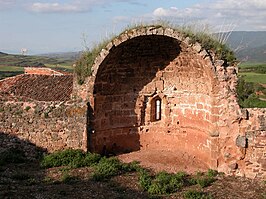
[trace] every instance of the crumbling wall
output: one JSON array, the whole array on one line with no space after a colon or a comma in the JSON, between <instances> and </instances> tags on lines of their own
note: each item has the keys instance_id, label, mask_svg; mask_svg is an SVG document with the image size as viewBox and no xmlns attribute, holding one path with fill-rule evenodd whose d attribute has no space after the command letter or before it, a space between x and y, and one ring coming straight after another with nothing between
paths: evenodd
<instances>
[{"instance_id":1,"label":"crumbling wall","mask_svg":"<svg viewBox=\"0 0 266 199\"><path fill-rule=\"evenodd\" d=\"M247 116L241 121L241 129L246 135L242 137L243 141L239 140L240 138L237 139L238 146L242 148L244 154L244 158L238 161L239 167L242 168L241 174L252 178L256 178L254 177L266 179L266 109L258 108L252 109L243 109L243 110Z\"/></svg>"},{"instance_id":2,"label":"crumbling wall","mask_svg":"<svg viewBox=\"0 0 266 199\"><path fill-rule=\"evenodd\" d=\"M1 145L8 145L13 143L7 138L15 137L21 140L24 140L34 144L38 147L45 149L50 152L63 149L70 148L87 150L87 136L86 132L87 112L87 108L86 104L80 103L74 101L62 102L47 102L31 101L27 102L19 101L0 101L0 132L8 136L2 136L7 140L1 140Z\"/></svg>"},{"instance_id":3,"label":"crumbling wall","mask_svg":"<svg viewBox=\"0 0 266 199\"><path fill-rule=\"evenodd\" d=\"M84 94L87 90L87 97L93 109L94 117L91 127L93 134L90 134L92 150L99 152L106 147L110 150L121 152L133 151L141 149L149 149L162 148L166 150L185 151L200 159L212 168L217 168L217 161L219 150L217 145L219 133L217 129L217 123L222 114L219 113L221 107L219 103L220 98L220 86L217 68L212 56L205 51L198 43L192 45L188 38L184 38L177 32L170 29L143 28L126 32L107 45L96 59L92 69L93 73L86 82L86 86L81 89L80 96L86 98ZM161 119L153 122L153 104L155 99L161 99ZM227 64L221 63L220 67L223 74ZM233 92L227 92L229 96ZM227 84L228 79L224 79Z\"/></svg>"}]
</instances>

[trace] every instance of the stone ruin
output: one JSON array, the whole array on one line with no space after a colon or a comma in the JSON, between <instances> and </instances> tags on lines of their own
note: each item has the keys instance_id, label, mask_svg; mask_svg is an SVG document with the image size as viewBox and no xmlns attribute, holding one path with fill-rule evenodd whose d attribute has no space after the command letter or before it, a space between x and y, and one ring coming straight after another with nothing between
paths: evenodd
<instances>
[{"instance_id":1,"label":"stone ruin","mask_svg":"<svg viewBox=\"0 0 266 199\"><path fill-rule=\"evenodd\" d=\"M151 26L132 29L124 32L113 40L103 49L95 60L92 69L92 75L88 77L83 85L78 85L76 80L73 84L72 103L66 103L61 115L53 115L52 110L49 118L39 118L38 122L44 123L50 128L40 130L37 126L29 132L27 137L23 136L23 131L19 128L15 131L8 129L10 121L1 119L0 131L19 135L23 139L28 139L32 142L51 151L66 148L79 148L100 153L104 150L121 153L143 150L151 150L161 148L172 151L186 152L202 161L210 168L229 174L266 179L266 109L241 109L238 104L236 95L237 75L237 66L218 59L214 53L206 50L198 43L191 43L189 38L184 36L175 29ZM47 140L42 143L37 141L36 134ZM49 124L56 126L55 131ZM0 112L0 119L5 114ZM11 101L1 104L5 106ZM65 119L65 115L71 119ZM56 136L56 142L52 141Z\"/></svg>"}]
</instances>

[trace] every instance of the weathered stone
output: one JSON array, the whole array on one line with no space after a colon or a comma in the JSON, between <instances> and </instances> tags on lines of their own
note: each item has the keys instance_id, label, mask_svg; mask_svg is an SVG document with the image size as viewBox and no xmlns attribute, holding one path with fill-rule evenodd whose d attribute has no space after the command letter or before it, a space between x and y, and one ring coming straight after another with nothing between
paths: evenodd
<instances>
[{"instance_id":1,"label":"weathered stone","mask_svg":"<svg viewBox=\"0 0 266 199\"><path fill-rule=\"evenodd\" d=\"M239 147L246 148L247 146L247 138L245 136L241 136L239 135L236 139L236 145Z\"/></svg>"},{"instance_id":2,"label":"weathered stone","mask_svg":"<svg viewBox=\"0 0 266 199\"><path fill-rule=\"evenodd\" d=\"M266 138L266 109L240 109L236 98L237 66L229 64L223 60L217 60L217 56L210 50L206 51L200 44L192 44L189 38L183 38L182 34L170 28L152 26L132 29L122 34L110 43L106 47L95 60L92 69L92 75L85 80L84 85L78 85L74 81L73 102L64 104L52 103L32 102L31 111L24 111L26 106L12 100L0 102L0 130L8 135L12 134L23 139L27 139L36 144L51 151L66 148L76 148L89 149L95 152L101 152L104 147L110 150L114 149L120 153L144 149L156 149L160 148L173 151L181 151L199 159L211 168L217 169L228 174L244 175L251 177L266 178L265 164ZM49 114L47 118L40 116L45 112ZM1 100L7 99L0 91ZM29 118L32 118L32 124L28 125ZM249 112L247 116L244 111Z\"/></svg>"}]
</instances>

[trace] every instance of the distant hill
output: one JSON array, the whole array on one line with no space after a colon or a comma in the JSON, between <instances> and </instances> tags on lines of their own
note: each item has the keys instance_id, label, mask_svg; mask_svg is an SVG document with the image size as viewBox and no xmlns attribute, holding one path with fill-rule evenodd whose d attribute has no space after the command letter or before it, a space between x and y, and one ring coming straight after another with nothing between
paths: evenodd
<instances>
[{"instance_id":1,"label":"distant hill","mask_svg":"<svg viewBox=\"0 0 266 199\"><path fill-rule=\"evenodd\" d=\"M72 62L78 59L82 53L81 51L77 52L69 52L53 53L49 53L37 55L43 57L47 57L57 59L64 59L66 61Z\"/></svg>"},{"instance_id":2,"label":"distant hill","mask_svg":"<svg viewBox=\"0 0 266 199\"><path fill-rule=\"evenodd\" d=\"M227 43L231 49L235 51L237 57L240 61L257 62L266 63L266 31L233 31L227 41ZM54 53L50 53L33 56L16 55L8 54L0 51L0 66L17 66L21 67L28 66L35 66L52 65L56 66L61 65L72 66L74 62L78 59L82 52L70 52Z\"/></svg>"},{"instance_id":3,"label":"distant hill","mask_svg":"<svg viewBox=\"0 0 266 199\"><path fill-rule=\"evenodd\" d=\"M231 49L235 51L237 57L240 61L257 62L261 62L266 63L266 31L233 31L227 41L227 43Z\"/></svg>"},{"instance_id":4,"label":"distant hill","mask_svg":"<svg viewBox=\"0 0 266 199\"><path fill-rule=\"evenodd\" d=\"M59 57L53 56L55 57L41 56L33 56L19 55L9 54L1 52L0 53L0 66L16 66L20 67L31 66L35 66L54 65L63 65L70 66L74 63L76 58L74 57L67 57L61 56L63 57Z\"/></svg>"}]
</instances>

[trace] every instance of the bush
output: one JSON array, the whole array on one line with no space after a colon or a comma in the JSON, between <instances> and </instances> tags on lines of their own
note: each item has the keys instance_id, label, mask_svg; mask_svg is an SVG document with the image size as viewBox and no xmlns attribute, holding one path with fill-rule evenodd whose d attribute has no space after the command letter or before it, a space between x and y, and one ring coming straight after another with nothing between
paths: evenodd
<instances>
[{"instance_id":1,"label":"bush","mask_svg":"<svg viewBox=\"0 0 266 199\"><path fill-rule=\"evenodd\" d=\"M209 195L203 192L198 191L194 190L188 190L190 191L186 191L184 194L184 198L187 199L210 199L213 198Z\"/></svg>"},{"instance_id":2,"label":"bush","mask_svg":"<svg viewBox=\"0 0 266 199\"><path fill-rule=\"evenodd\" d=\"M256 107L261 108L265 108L266 106L266 102L259 99L259 97L255 94L257 90L258 91L262 91L263 93L265 92L265 88L260 85L256 83L248 82L245 81L243 77L239 77L238 81L237 90L238 99L239 105L243 108L254 108Z\"/></svg>"},{"instance_id":3,"label":"bush","mask_svg":"<svg viewBox=\"0 0 266 199\"><path fill-rule=\"evenodd\" d=\"M142 188L146 191L148 190L152 182L152 179L148 172L144 169L142 169L141 171L140 169L139 183Z\"/></svg>"},{"instance_id":4,"label":"bush","mask_svg":"<svg viewBox=\"0 0 266 199\"><path fill-rule=\"evenodd\" d=\"M185 185L187 174L183 172L180 172L176 174L170 174L164 171L163 172L159 172L154 178L151 177L145 169L140 172L140 176L139 181L141 186L144 190L148 191L149 194L167 194L174 193Z\"/></svg>"},{"instance_id":5,"label":"bush","mask_svg":"<svg viewBox=\"0 0 266 199\"><path fill-rule=\"evenodd\" d=\"M122 170L122 163L116 158L109 158L103 157L95 167L95 170L92 177L93 177L93 179L97 181L101 181L105 179L107 179L111 177L120 174Z\"/></svg>"},{"instance_id":6,"label":"bush","mask_svg":"<svg viewBox=\"0 0 266 199\"><path fill-rule=\"evenodd\" d=\"M84 166L93 166L97 164L100 160L101 159L101 155L94 153L87 153L84 159Z\"/></svg>"},{"instance_id":7,"label":"bush","mask_svg":"<svg viewBox=\"0 0 266 199\"><path fill-rule=\"evenodd\" d=\"M201 177L197 179L197 184L200 185L201 188L203 188L211 185L215 180L215 179L211 177L207 177L203 176L205 177Z\"/></svg>"},{"instance_id":8,"label":"bush","mask_svg":"<svg viewBox=\"0 0 266 199\"><path fill-rule=\"evenodd\" d=\"M122 166L122 170L127 172L140 171L141 167L142 166L140 166L138 161L133 161L129 163L124 163Z\"/></svg>"},{"instance_id":9,"label":"bush","mask_svg":"<svg viewBox=\"0 0 266 199\"><path fill-rule=\"evenodd\" d=\"M216 170L208 169L207 174L208 177L216 177L218 175L218 171Z\"/></svg>"},{"instance_id":10,"label":"bush","mask_svg":"<svg viewBox=\"0 0 266 199\"><path fill-rule=\"evenodd\" d=\"M191 185L195 185L197 184L202 188L209 186L217 179L213 178L216 177L218 174L218 172L214 170L210 169L209 169L207 173L198 172L196 175L197 176L191 177L193 178L188 179L188 184Z\"/></svg>"},{"instance_id":11,"label":"bush","mask_svg":"<svg viewBox=\"0 0 266 199\"><path fill-rule=\"evenodd\" d=\"M87 166L92 166L96 164L100 161L101 157L99 154L89 153L85 153L81 150L68 149L63 151L58 151L51 154L45 156L41 162L41 166L44 168L48 168L62 166L68 166L72 168L75 168Z\"/></svg>"},{"instance_id":12,"label":"bush","mask_svg":"<svg viewBox=\"0 0 266 199\"><path fill-rule=\"evenodd\" d=\"M25 155L23 151L17 148L8 148L10 149L5 149L5 150L0 152L0 166L3 165L5 165L11 163L22 163L26 161L26 159Z\"/></svg>"},{"instance_id":13,"label":"bush","mask_svg":"<svg viewBox=\"0 0 266 199\"><path fill-rule=\"evenodd\" d=\"M82 150L78 150L68 149L67 150L61 151L56 152L45 156L41 162L41 166L45 168L56 167L61 166L80 167L84 165L84 161L85 155Z\"/></svg>"}]
</instances>

